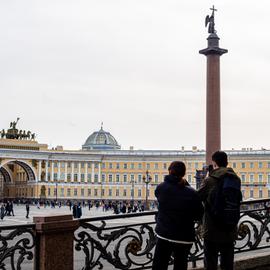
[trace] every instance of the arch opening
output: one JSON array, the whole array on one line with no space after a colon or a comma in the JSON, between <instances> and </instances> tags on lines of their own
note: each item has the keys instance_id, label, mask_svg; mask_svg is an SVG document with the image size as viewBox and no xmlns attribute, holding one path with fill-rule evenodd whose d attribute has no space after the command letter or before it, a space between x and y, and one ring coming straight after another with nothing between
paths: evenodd
<instances>
[{"instance_id":1,"label":"arch opening","mask_svg":"<svg viewBox=\"0 0 270 270\"><path fill-rule=\"evenodd\" d=\"M36 175L34 171L31 167L30 165L23 161L17 160L9 160L0 165L0 194L1 198L12 197L14 198L19 196L19 197L23 196L24 197L27 192L28 187L27 182L30 181L32 182L36 180Z\"/></svg>"}]
</instances>

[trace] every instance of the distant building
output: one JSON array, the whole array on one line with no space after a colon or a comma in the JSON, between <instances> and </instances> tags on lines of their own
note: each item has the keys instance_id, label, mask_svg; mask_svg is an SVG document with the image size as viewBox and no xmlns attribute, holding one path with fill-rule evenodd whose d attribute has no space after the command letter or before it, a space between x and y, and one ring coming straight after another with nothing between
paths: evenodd
<instances>
[{"instance_id":1,"label":"distant building","mask_svg":"<svg viewBox=\"0 0 270 270\"><path fill-rule=\"evenodd\" d=\"M144 201L146 197L146 186L143 180L147 171L152 179L149 185L149 200L154 200L154 191L157 184L161 183L168 171L168 166L172 160L183 160L187 167L186 179L195 187L195 179L196 169L201 169L205 162L205 151L199 150L195 147L191 150L177 150L173 151L157 150L136 150L132 147L128 150L121 150L119 145L113 136L102 129L90 135L82 147L82 150L74 151L65 150L60 146L49 150L47 145L38 143L28 131L28 137L23 137L27 132L17 130L16 125L7 131L1 131L0 148L0 197L5 198L31 198L54 199L113 200L127 200ZM270 150L261 150L243 149L227 151L229 155L229 164L238 174L242 181L242 190L245 199L269 198L270 194Z\"/></svg>"}]
</instances>

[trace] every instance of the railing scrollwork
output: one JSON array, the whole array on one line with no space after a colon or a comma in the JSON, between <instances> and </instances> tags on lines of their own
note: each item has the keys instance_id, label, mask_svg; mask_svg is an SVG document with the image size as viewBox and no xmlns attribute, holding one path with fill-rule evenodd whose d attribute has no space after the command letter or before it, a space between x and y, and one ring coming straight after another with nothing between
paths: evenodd
<instances>
[{"instance_id":1,"label":"railing scrollwork","mask_svg":"<svg viewBox=\"0 0 270 270\"><path fill-rule=\"evenodd\" d=\"M81 230L75 234L75 249L78 251L83 251L85 255L85 264L82 269L86 270L91 269L102 269L104 266L103 261L106 261L118 269L130 269L134 265L139 267L135 269L144 269L146 266L151 264L153 257L152 250L155 245L156 238L154 233L153 226L146 224L138 224L122 226L111 228L107 227L107 224L103 219L100 226L94 225L86 221L81 222ZM86 229L91 231L91 232L84 230Z\"/></svg>"},{"instance_id":2,"label":"railing scrollwork","mask_svg":"<svg viewBox=\"0 0 270 270\"><path fill-rule=\"evenodd\" d=\"M84 253L85 258L84 265L78 268L82 270L97 269L104 269L108 267L112 267L116 269L151 269L154 249L156 242L156 237L154 231L155 223L154 218L155 212L145 212L145 213L111 216L89 219L84 219L80 220L80 227L75 234L75 249ZM242 203L241 216L238 227L237 238L235 245L235 253L245 252L257 249L270 248L270 232L269 228L270 216L270 199L245 202ZM195 227L196 233L196 240L189 255L189 260L195 268L197 261L203 259L203 241L200 227L197 223ZM130 219L136 217L141 217L141 221L143 216L152 216L151 220L147 222L133 224ZM110 221L118 219L118 226L111 226ZM174 261L172 257L171 263Z\"/></svg>"},{"instance_id":3,"label":"railing scrollwork","mask_svg":"<svg viewBox=\"0 0 270 270\"><path fill-rule=\"evenodd\" d=\"M34 224L30 225L8 226L0 227L0 269L6 269L19 270L23 269L23 263L28 263L32 264L32 270L34 267L34 249L36 245L34 230Z\"/></svg>"}]
</instances>

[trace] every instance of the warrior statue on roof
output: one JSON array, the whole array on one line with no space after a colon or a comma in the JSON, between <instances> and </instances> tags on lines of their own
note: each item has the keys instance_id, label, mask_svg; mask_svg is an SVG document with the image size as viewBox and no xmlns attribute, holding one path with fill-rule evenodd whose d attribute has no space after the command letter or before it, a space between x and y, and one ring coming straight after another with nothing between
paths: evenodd
<instances>
[{"instance_id":1,"label":"warrior statue on roof","mask_svg":"<svg viewBox=\"0 0 270 270\"><path fill-rule=\"evenodd\" d=\"M16 126L20 118L17 118L16 122L14 121L10 123L10 128L15 129L16 129Z\"/></svg>"}]
</instances>

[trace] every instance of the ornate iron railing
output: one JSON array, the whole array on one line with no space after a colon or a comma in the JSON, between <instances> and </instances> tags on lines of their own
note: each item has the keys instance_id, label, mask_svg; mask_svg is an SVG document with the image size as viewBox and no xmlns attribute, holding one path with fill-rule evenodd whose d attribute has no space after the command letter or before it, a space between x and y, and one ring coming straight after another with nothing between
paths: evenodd
<instances>
[{"instance_id":1,"label":"ornate iron railing","mask_svg":"<svg viewBox=\"0 0 270 270\"><path fill-rule=\"evenodd\" d=\"M3 226L0 226L0 269L9 270L9 269L13 270L34 269L34 258L36 243L36 239L34 230L35 228L35 224L29 224L25 225Z\"/></svg>"},{"instance_id":2,"label":"ornate iron railing","mask_svg":"<svg viewBox=\"0 0 270 270\"><path fill-rule=\"evenodd\" d=\"M156 239L154 231L155 223L154 215L158 212L143 212L145 213L118 215L84 219L80 219L80 227L75 233L75 269L85 270L96 269L150 269L152 265L153 255ZM270 248L269 239L270 241L270 230L269 226L270 218L270 199L262 200L243 202L241 208L241 218L239 222L238 236L235 245L235 253L245 252L257 249ZM197 223L196 228L196 241L193 246L189 256L189 260L195 268L197 261L203 259L203 241L200 234L200 227Z\"/></svg>"}]
</instances>

